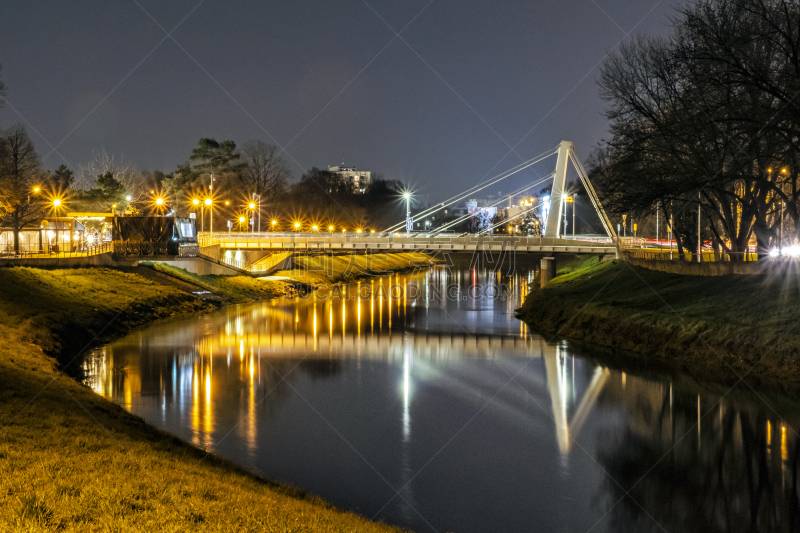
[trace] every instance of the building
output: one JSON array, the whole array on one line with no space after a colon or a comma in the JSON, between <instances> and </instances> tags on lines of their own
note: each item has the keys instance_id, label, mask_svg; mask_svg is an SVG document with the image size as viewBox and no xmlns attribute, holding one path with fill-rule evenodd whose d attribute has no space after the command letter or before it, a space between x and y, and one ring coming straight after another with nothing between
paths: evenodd
<instances>
[{"instance_id":1,"label":"building","mask_svg":"<svg viewBox=\"0 0 800 533\"><path fill-rule=\"evenodd\" d=\"M69 213L65 216L57 217L51 216L36 220L19 229L19 254L32 254L58 252L83 252L87 247L100 244L112 239L109 231L113 213ZM15 254L13 229L9 227L0 227L0 255Z\"/></svg>"},{"instance_id":2,"label":"building","mask_svg":"<svg viewBox=\"0 0 800 533\"><path fill-rule=\"evenodd\" d=\"M335 167L328 166L328 171L334 173L351 182L355 191L359 193L364 193L371 182L371 171L359 171L356 167L334 166Z\"/></svg>"}]
</instances>

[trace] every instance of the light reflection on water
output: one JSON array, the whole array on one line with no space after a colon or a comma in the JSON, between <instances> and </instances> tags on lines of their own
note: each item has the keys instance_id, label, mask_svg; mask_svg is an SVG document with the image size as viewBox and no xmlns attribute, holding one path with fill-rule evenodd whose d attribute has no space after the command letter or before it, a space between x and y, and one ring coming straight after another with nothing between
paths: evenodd
<instances>
[{"instance_id":1,"label":"light reflection on water","mask_svg":"<svg viewBox=\"0 0 800 533\"><path fill-rule=\"evenodd\" d=\"M794 408L780 419L774 412L737 394L721 398L680 377L626 375L577 356L565 342L547 343L512 316L526 294L530 273L509 275L485 270L435 268L422 274L376 278L297 301L273 301L227 308L213 314L153 325L102 348L85 364L90 386L151 423L259 473L304 488L348 509L417 530L463 531L640 530L732 530L747 530L756 520L760 530L790 531L800 523L797 509L798 449L792 427Z\"/></svg>"}]
</instances>

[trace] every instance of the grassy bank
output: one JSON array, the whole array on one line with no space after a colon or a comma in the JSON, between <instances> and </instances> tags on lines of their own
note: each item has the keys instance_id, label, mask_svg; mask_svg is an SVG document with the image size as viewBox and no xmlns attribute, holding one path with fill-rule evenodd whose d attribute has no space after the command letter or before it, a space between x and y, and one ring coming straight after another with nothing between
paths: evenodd
<instances>
[{"instance_id":1,"label":"grassy bank","mask_svg":"<svg viewBox=\"0 0 800 533\"><path fill-rule=\"evenodd\" d=\"M73 380L58 369L53 354L61 354L61 361L71 360L93 337L117 335L152 319L204 310L216 304L192 294L206 282L210 288L215 280L204 276L190 283L147 269L124 271L105 269L43 270L17 267L0 269L0 531L270 531L371 532L395 530L337 510L319 500L292 489L274 485L157 430ZM235 299L267 294L264 289L229 279L229 284L215 287L221 294Z\"/></svg>"},{"instance_id":2,"label":"grassy bank","mask_svg":"<svg viewBox=\"0 0 800 533\"><path fill-rule=\"evenodd\" d=\"M268 279L260 279L242 275L238 276L197 275L180 268L162 263L143 263L141 265L194 285L219 297L226 303L242 302L273 298L283 295L286 291L286 284L282 282Z\"/></svg>"},{"instance_id":3,"label":"grassy bank","mask_svg":"<svg viewBox=\"0 0 800 533\"><path fill-rule=\"evenodd\" d=\"M800 393L800 302L799 278L793 275L772 277L755 275L699 276L671 274L633 266L621 261L599 263L595 258L555 278L544 288L533 288L517 314L534 328L548 335L555 335L603 348L601 352L622 362L634 360L665 363L704 379L733 384L745 372L749 383L778 387L793 395Z\"/></svg>"}]
</instances>

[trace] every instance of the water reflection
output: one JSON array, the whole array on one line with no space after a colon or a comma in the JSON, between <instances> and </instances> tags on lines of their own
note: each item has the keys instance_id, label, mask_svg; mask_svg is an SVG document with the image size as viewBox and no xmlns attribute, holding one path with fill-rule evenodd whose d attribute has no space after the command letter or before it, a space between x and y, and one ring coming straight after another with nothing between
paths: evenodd
<instances>
[{"instance_id":1,"label":"water reflection","mask_svg":"<svg viewBox=\"0 0 800 533\"><path fill-rule=\"evenodd\" d=\"M641 377L611 370L580 357L563 341L549 345L513 317L532 274L436 268L420 275L379 277L293 301L277 301L228 308L211 315L153 325L101 349L85 364L91 387L154 424L256 471L314 492L341 506L418 530L488 531L565 530L715 530L756 529L788 531L797 526L797 448L790 411L782 421L764 407L741 395L720 398L691 383L662 376Z\"/></svg>"}]
</instances>

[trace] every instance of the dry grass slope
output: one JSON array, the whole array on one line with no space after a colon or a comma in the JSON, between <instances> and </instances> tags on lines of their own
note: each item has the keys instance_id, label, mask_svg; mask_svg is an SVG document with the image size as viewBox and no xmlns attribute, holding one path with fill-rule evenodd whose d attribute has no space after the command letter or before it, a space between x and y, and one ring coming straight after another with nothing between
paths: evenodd
<instances>
[{"instance_id":1,"label":"dry grass slope","mask_svg":"<svg viewBox=\"0 0 800 533\"><path fill-rule=\"evenodd\" d=\"M0 531L140 531L149 533L187 531L364 532L393 531L397 530L335 509L324 502L299 491L269 483L155 429L60 372L40 344L54 351L70 345L72 333L84 339L102 328L102 321L116 317L118 330L161 316L204 309L208 304L178 290L148 280L136 274L103 269L51 271L17 268L0 269L0 502Z\"/></svg>"}]
</instances>

